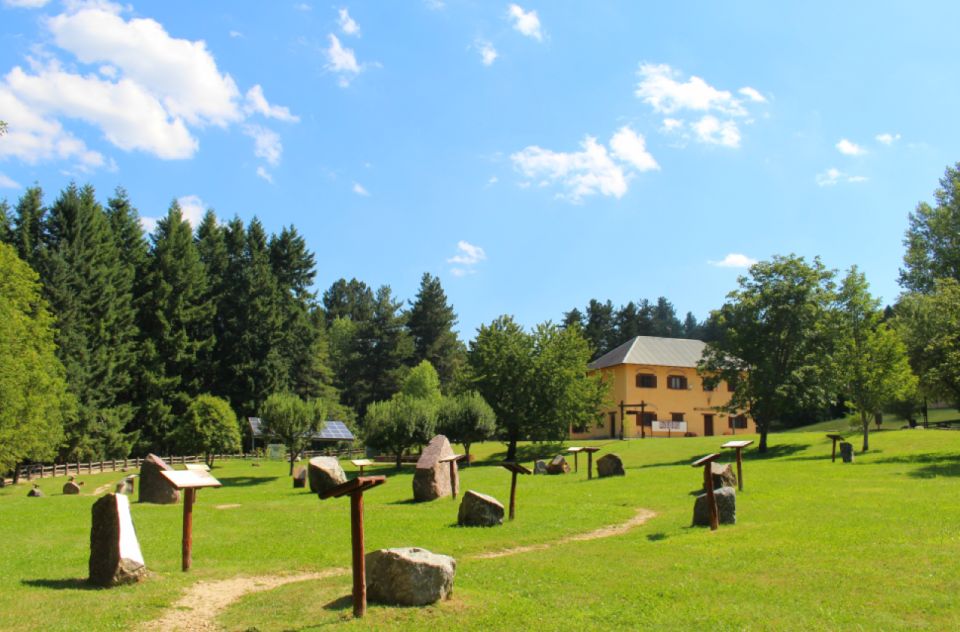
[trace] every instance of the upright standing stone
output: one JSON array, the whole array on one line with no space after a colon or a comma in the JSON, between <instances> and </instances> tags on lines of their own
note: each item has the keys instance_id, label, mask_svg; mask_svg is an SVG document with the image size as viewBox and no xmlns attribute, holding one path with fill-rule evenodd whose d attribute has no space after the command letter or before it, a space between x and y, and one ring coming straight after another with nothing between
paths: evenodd
<instances>
[{"instance_id":1,"label":"upright standing stone","mask_svg":"<svg viewBox=\"0 0 960 632\"><path fill-rule=\"evenodd\" d=\"M737 487L737 478L730 463L723 464L713 461L710 464L714 487L715 489L723 487Z\"/></svg>"},{"instance_id":2,"label":"upright standing stone","mask_svg":"<svg viewBox=\"0 0 960 632\"><path fill-rule=\"evenodd\" d=\"M347 481L346 475L336 457L314 457L309 460L308 465L308 476L310 491L318 494L337 486Z\"/></svg>"},{"instance_id":3,"label":"upright standing stone","mask_svg":"<svg viewBox=\"0 0 960 632\"><path fill-rule=\"evenodd\" d=\"M501 503L491 496L470 490L462 498L458 513L458 524L462 526L494 526L503 524L504 507Z\"/></svg>"},{"instance_id":4,"label":"upright standing stone","mask_svg":"<svg viewBox=\"0 0 960 632\"><path fill-rule=\"evenodd\" d=\"M840 451L843 463L852 463L854 460L854 455L853 444L846 442L842 442L840 445Z\"/></svg>"},{"instance_id":5,"label":"upright standing stone","mask_svg":"<svg viewBox=\"0 0 960 632\"><path fill-rule=\"evenodd\" d=\"M556 455L547 466L547 474L564 474L570 472L570 468L564 457L561 455Z\"/></svg>"},{"instance_id":6,"label":"upright standing stone","mask_svg":"<svg viewBox=\"0 0 960 632\"><path fill-rule=\"evenodd\" d=\"M602 478L612 476L625 476L625 471L623 467L622 459L616 455L611 453L605 455L597 460L596 464L598 477Z\"/></svg>"},{"instance_id":7,"label":"upright standing stone","mask_svg":"<svg viewBox=\"0 0 960 632\"><path fill-rule=\"evenodd\" d=\"M424 606L449 597L452 593L456 564L453 557L433 553L424 549L412 547L408 548L385 549L374 551L365 555L367 593L370 600L382 603L409 606Z\"/></svg>"},{"instance_id":8,"label":"upright standing stone","mask_svg":"<svg viewBox=\"0 0 960 632\"><path fill-rule=\"evenodd\" d=\"M174 470L162 458L150 453L144 460L141 467L140 478L139 502L162 504L175 504L179 501L180 493L160 472L165 471L170 471Z\"/></svg>"},{"instance_id":9,"label":"upright standing stone","mask_svg":"<svg viewBox=\"0 0 960 632\"><path fill-rule=\"evenodd\" d=\"M718 509L719 524L735 524L736 520L736 490L732 487L723 487L715 490L714 494ZM693 522L693 526L710 526L710 514L706 492L697 496L695 502Z\"/></svg>"},{"instance_id":10,"label":"upright standing stone","mask_svg":"<svg viewBox=\"0 0 960 632\"><path fill-rule=\"evenodd\" d=\"M89 581L98 586L107 587L136 582L144 577L146 569L131 518L128 499L124 494L107 494L96 501L92 508L92 525L90 539Z\"/></svg>"},{"instance_id":11,"label":"upright standing stone","mask_svg":"<svg viewBox=\"0 0 960 632\"><path fill-rule=\"evenodd\" d=\"M419 501L430 501L445 496L452 496L451 468L448 463L441 463L440 459L455 454L447 438L442 435L436 435L423 450L417 463L413 483L414 500ZM459 481L458 466L455 462L452 469L454 477Z\"/></svg>"}]
</instances>

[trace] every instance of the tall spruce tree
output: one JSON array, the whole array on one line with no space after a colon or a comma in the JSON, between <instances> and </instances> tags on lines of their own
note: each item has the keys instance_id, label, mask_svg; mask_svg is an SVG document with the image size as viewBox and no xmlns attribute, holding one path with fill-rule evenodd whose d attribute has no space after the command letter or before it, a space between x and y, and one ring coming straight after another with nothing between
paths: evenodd
<instances>
[{"instance_id":1,"label":"tall spruce tree","mask_svg":"<svg viewBox=\"0 0 960 632\"><path fill-rule=\"evenodd\" d=\"M208 331L208 322L212 318L215 306L207 300L205 270L192 236L192 229L184 218L179 204L174 201L165 217L160 220L154 233L142 308L140 312L144 355L141 361L143 395L136 426L141 432L141 449L169 451L173 446L171 434L193 398L201 393L203 380L197 357L214 342Z\"/></svg>"},{"instance_id":2,"label":"tall spruce tree","mask_svg":"<svg viewBox=\"0 0 960 632\"><path fill-rule=\"evenodd\" d=\"M224 298L227 291L227 271L229 263L226 241L226 229L220 225L213 210L207 210L197 228L195 241L200 259L204 266L207 282L204 301L214 305L214 314L207 324L206 336L213 339L212 344L199 353L199 365L201 369L204 392L226 396L225 385L222 381L224 373L222 362L225 339L225 327Z\"/></svg>"},{"instance_id":3,"label":"tall spruce tree","mask_svg":"<svg viewBox=\"0 0 960 632\"><path fill-rule=\"evenodd\" d=\"M5 199L0 201L0 242L13 245L13 230L12 221L9 203Z\"/></svg>"},{"instance_id":4,"label":"tall spruce tree","mask_svg":"<svg viewBox=\"0 0 960 632\"><path fill-rule=\"evenodd\" d=\"M45 212L42 200L43 196L42 189L37 186L27 188L19 199L14 216L13 243L16 247L19 258L26 262L36 271L39 267L40 250L42 246L43 219Z\"/></svg>"},{"instance_id":5,"label":"tall spruce tree","mask_svg":"<svg viewBox=\"0 0 960 632\"><path fill-rule=\"evenodd\" d=\"M112 234L107 216L96 200L94 190L89 186L79 189L72 183L56 200L44 222L41 272L46 294L56 318L58 354L66 370L68 387L77 399L77 414L74 423L66 427L66 446L61 456L72 458L114 458L129 455L131 440L123 433L132 415L131 404L120 399L130 389L136 357L135 311L132 300L132 277L122 262Z\"/></svg>"},{"instance_id":6,"label":"tall spruce tree","mask_svg":"<svg viewBox=\"0 0 960 632\"><path fill-rule=\"evenodd\" d=\"M413 339L414 347L413 363L428 360L436 370L442 385L446 387L451 384L459 367L465 360L465 349L453 329L457 322L457 317L452 307L448 304L446 295L438 278L424 272L421 281L420 288L407 315L408 328Z\"/></svg>"}]
</instances>

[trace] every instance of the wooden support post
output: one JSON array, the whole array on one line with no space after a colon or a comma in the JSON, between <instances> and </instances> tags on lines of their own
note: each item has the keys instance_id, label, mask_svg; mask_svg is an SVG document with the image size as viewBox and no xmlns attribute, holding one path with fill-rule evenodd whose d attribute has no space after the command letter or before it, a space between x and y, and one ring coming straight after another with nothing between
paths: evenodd
<instances>
[{"instance_id":1,"label":"wooden support post","mask_svg":"<svg viewBox=\"0 0 960 632\"><path fill-rule=\"evenodd\" d=\"M717 530L719 525L718 518L718 510L716 502L712 477L712 468L710 463L707 463L704 468L704 485L706 492L708 506L710 514L710 526L711 530Z\"/></svg>"},{"instance_id":2,"label":"wooden support post","mask_svg":"<svg viewBox=\"0 0 960 632\"><path fill-rule=\"evenodd\" d=\"M509 508L509 520L513 520L515 516L515 501L516 489L517 477L518 473L514 470L512 474L510 495Z\"/></svg>"},{"instance_id":3,"label":"wooden support post","mask_svg":"<svg viewBox=\"0 0 960 632\"><path fill-rule=\"evenodd\" d=\"M593 451L589 451L588 454L588 480L592 480L592 455Z\"/></svg>"},{"instance_id":4,"label":"wooden support post","mask_svg":"<svg viewBox=\"0 0 960 632\"><path fill-rule=\"evenodd\" d=\"M835 463L836 455L836 450L837 442L843 440L843 436L839 434L829 434L826 436L832 440L832 454L831 461Z\"/></svg>"},{"instance_id":5,"label":"wooden support post","mask_svg":"<svg viewBox=\"0 0 960 632\"><path fill-rule=\"evenodd\" d=\"M458 482L456 474L457 465L455 460L451 460L449 463L449 474L451 487L452 497L453 500L456 500L458 493Z\"/></svg>"},{"instance_id":6,"label":"wooden support post","mask_svg":"<svg viewBox=\"0 0 960 632\"><path fill-rule=\"evenodd\" d=\"M574 451L575 465L575 473L578 473L578 459L579 451Z\"/></svg>"},{"instance_id":7,"label":"wooden support post","mask_svg":"<svg viewBox=\"0 0 960 632\"><path fill-rule=\"evenodd\" d=\"M721 446L724 448L733 448L736 450L737 477L739 491L743 491L742 457L742 450L754 442L751 440L735 440L733 441L728 441Z\"/></svg>"},{"instance_id":8,"label":"wooden support post","mask_svg":"<svg viewBox=\"0 0 960 632\"><path fill-rule=\"evenodd\" d=\"M355 617L364 617L366 610L366 592L363 517L363 494L361 489L350 493L351 505L351 535L353 560L353 611Z\"/></svg>"},{"instance_id":9,"label":"wooden support post","mask_svg":"<svg viewBox=\"0 0 960 632\"><path fill-rule=\"evenodd\" d=\"M196 488L185 488L184 492L182 546L182 571L189 571L192 563L192 522L193 506L196 492Z\"/></svg>"}]
</instances>

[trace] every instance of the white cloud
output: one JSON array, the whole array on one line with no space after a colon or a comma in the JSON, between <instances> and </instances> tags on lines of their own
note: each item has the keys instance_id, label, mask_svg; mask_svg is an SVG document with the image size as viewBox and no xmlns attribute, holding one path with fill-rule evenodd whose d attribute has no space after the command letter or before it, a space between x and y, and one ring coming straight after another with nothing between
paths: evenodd
<instances>
[{"instance_id":1,"label":"white cloud","mask_svg":"<svg viewBox=\"0 0 960 632\"><path fill-rule=\"evenodd\" d=\"M892 145L896 141L900 140L901 136L899 133L895 134L887 133L882 133L875 136L875 140L885 145Z\"/></svg>"},{"instance_id":2,"label":"white cloud","mask_svg":"<svg viewBox=\"0 0 960 632\"><path fill-rule=\"evenodd\" d=\"M530 37L539 41L543 41L543 35L539 18L535 10L526 11L517 4L511 4L508 8L508 18L513 22L513 28L525 36Z\"/></svg>"},{"instance_id":3,"label":"white cloud","mask_svg":"<svg viewBox=\"0 0 960 632\"><path fill-rule=\"evenodd\" d=\"M699 141L707 144L716 144L728 147L735 148L739 147L741 138L739 129L735 122L731 120L726 120L722 121L712 115L707 115L692 124L692 128L696 136Z\"/></svg>"},{"instance_id":4,"label":"white cloud","mask_svg":"<svg viewBox=\"0 0 960 632\"><path fill-rule=\"evenodd\" d=\"M256 174L257 176L271 184L273 184L273 178L271 174L266 170L266 168L261 165L256 168Z\"/></svg>"},{"instance_id":5,"label":"white cloud","mask_svg":"<svg viewBox=\"0 0 960 632\"><path fill-rule=\"evenodd\" d=\"M330 45L326 52L328 60L327 69L339 74L339 85L342 87L347 87L352 79L362 71L361 67L357 62L353 50L343 47L335 34L328 34Z\"/></svg>"},{"instance_id":6,"label":"white cloud","mask_svg":"<svg viewBox=\"0 0 960 632\"><path fill-rule=\"evenodd\" d=\"M845 138L843 138L836 143L835 148L842 154L852 156L857 156L865 154L866 150L859 145Z\"/></svg>"},{"instance_id":7,"label":"white cloud","mask_svg":"<svg viewBox=\"0 0 960 632\"><path fill-rule=\"evenodd\" d=\"M354 182L352 187L352 191L356 194L360 196L367 197L371 195L360 183Z\"/></svg>"},{"instance_id":8,"label":"white cloud","mask_svg":"<svg viewBox=\"0 0 960 632\"><path fill-rule=\"evenodd\" d=\"M0 188L4 188L17 189L21 188L21 185L9 177L2 173L0 173Z\"/></svg>"},{"instance_id":9,"label":"white cloud","mask_svg":"<svg viewBox=\"0 0 960 632\"><path fill-rule=\"evenodd\" d=\"M492 43L486 40L478 39L475 43L476 48L480 53L483 65L487 66L491 66L498 57L498 53Z\"/></svg>"},{"instance_id":10,"label":"white cloud","mask_svg":"<svg viewBox=\"0 0 960 632\"><path fill-rule=\"evenodd\" d=\"M841 183L860 183L868 181L868 177L856 175L850 175L843 172L836 168L829 168L824 172L816 175L816 183L821 187L832 186Z\"/></svg>"},{"instance_id":11,"label":"white cloud","mask_svg":"<svg viewBox=\"0 0 960 632\"><path fill-rule=\"evenodd\" d=\"M41 8L48 4L49 0L3 0L4 6L19 8Z\"/></svg>"},{"instance_id":12,"label":"white cloud","mask_svg":"<svg viewBox=\"0 0 960 632\"><path fill-rule=\"evenodd\" d=\"M179 198L177 200L183 214L184 219L189 222L192 227L196 228L201 222L207 207L198 195L187 195Z\"/></svg>"},{"instance_id":13,"label":"white cloud","mask_svg":"<svg viewBox=\"0 0 960 632\"><path fill-rule=\"evenodd\" d=\"M294 5L294 9L301 11L307 12L312 10L312 6L306 3L298 3Z\"/></svg>"},{"instance_id":14,"label":"white cloud","mask_svg":"<svg viewBox=\"0 0 960 632\"><path fill-rule=\"evenodd\" d=\"M272 118L287 122L299 122L299 117L292 114L288 108L283 106L276 106L268 103L263 94L262 88L258 83L248 90L245 96L246 102L244 110L247 114L258 113L267 118Z\"/></svg>"},{"instance_id":15,"label":"white cloud","mask_svg":"<svg viewBox=\"0 0 960 632\"><path fill-rule=\"evenodd\" d=\"M245 125L243 129L245 134L254 139L254 153L257 157L262 158L267 161L270 165L275 166L279 164L283 149L279 135L267 128L257 125Z\"/></svg>"},{"instance_id":16,"label":"white cloud","mask_svg":"<svg viewBox=\"0 0 960 632\"><path fill-rule=\"evenodd\" d=\"M489 178L487 182L487 186L491 186L498 183L499 181L498 176L494 175Z\"/></svg>"},{"instance_id":17,"label":"white cloud","mask_svg":"<svg viewBox=\"0 0 960 632\"><path fill-rule=\"evenodd\" d=\"M643 136L635 132L628 126L622 126L610 140L610 147L614 156L623 161L629 163L639 171L660 170L659 165L645 147L645 140Z\"/></svg>"},{"instance_id":18,"label":"white cloud","mask_svg":"<svg viewBox=\"0 0 960 632\"><path fill-rule=\"evenodd\" d=\"M139 219L141 226L145 233L149 234L153 233L157 226L158 222L158 218L143 216L141 215Z\"/></svg>"},{"instance_id":19,"label":"white cloud","mask_svg":"<svg viewBox=\"0 0 960 632\"><path fill-rule=\"evenodd\" d=\"M740 253L729 253L721 261L708 261L709 264L716 267L735 268L747 268L757 263L757 260Z\"/></svg>"},{"instance_id":20,"label":"white cloud","mask_svg":"<svg viewBox=\"0 0 960 632\"><path fill-rule=\"evenodd\" d=\"M751 87L743 87L738 90L738 93L748 98L750 101L758 103L766 103L767 99L758 91Z\"/></svg>"},{"instance_id":21,"label":"white cloud","mask_svg":"<svg viewBox=\"0 0 960 632\"><path fill-rule=\"evenodd\" d=\"M341 30L344 34L352 36L360 36L360 28L356 21L350 16L347 8L340 8L338 12L339 16L338 21Z\"/></svg>"},{"instance_id":22,"label":"white cloud","mask_svg":"<svg viewBox=\"0 0 960 632\"><path fill-rule=\"evenodd\" d=\"M243 37L243 33L239 31L235 30L230 30L228 34L229 34L229 37L234 38L241 38Z\"/></svg>"},{"instance_id":23,"label":"white cloud","mask_svg":"<svg viewBox=\"0 0 960 632\"><path fill-rule=\"evenodd\" d=\"M472 244L464 240L459 240L457 246L458 254L447 259L448 263L457 264L450 271L455 277L462 277L469 274L473 274L477 271L473 268L479 263L486 260L487 256L483 248Z\"/></svg>"},{"instance_id":24,"label":"white cloud","mask_svg":"<svg viewBox=\"0 0 960 632\"><path fill-rule=\"evenodd\" d=\"M423 0L428 9L435 10L442 10L445 6L444 0Z\"/></svg>"},{"instance_id":25,"label":"white cloud","mask_svg":"<svg viewBox=\"0 0 960 632\"><path fill-rule=\"evenodd\" d=\"M638 71L640 80L634 94L659 114L672 115L663 119L661 131L665 133L674 133L690 128L693 137L698 142L736 148L740 146L742 135L738 118L748 124L752 122L747 105L764 104L767 100L757 89L750 87L739 88L738 92L743 98L738 97L729 91L716 88L695 75L685 79L681 73L667 64L642 63ZM683 116L687 113L697 113L697 120L688 120ZM683 133L684 138L689 138L691 134Z\"/></svg>"}]
</instances>

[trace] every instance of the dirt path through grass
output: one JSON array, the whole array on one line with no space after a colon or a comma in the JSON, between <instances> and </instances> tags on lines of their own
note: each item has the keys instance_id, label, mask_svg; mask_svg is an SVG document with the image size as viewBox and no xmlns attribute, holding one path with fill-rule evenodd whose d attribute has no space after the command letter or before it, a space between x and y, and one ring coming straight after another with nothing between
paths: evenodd
<instances>
[{"instance_id":1,"label":"dirt path through grass","mask_svg":"<svg viewBox=\"0 0 960 632\"><path fill-rule=\"evenodd\" d=\"M490 559L546 549L563 544L571 542L585 541L610 537L624 533L635 527L643 524L656 515L653 511L639 507L635 516L625 522L600 528L590 532L566 537L555 541L511 548L497 551L483 553L472 556L472 559Z\"/></svg>"},{"instance_id":2,"label":"dirt path through grass","mask_svg":"<svg viewBox=\"0 0 960 632\"><path fill-rule=\"evenodd\" d=\"M292 575L256 576L237 577L218 581L201 581L190 587L182 597L171 606L171 610L161 618L145 624L140 629L146 632L215 632L223 629L216 622L216 617L231 604L245 595L273 589L286 584L309 580L321 579L350 573L348 568L336 568L317 573L304 573Z\"/></svg>"}]
</instances>

